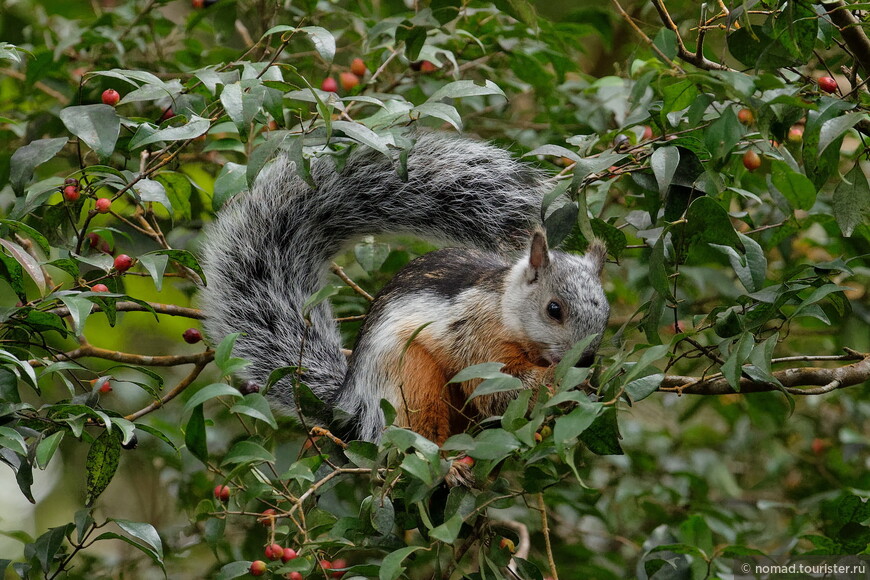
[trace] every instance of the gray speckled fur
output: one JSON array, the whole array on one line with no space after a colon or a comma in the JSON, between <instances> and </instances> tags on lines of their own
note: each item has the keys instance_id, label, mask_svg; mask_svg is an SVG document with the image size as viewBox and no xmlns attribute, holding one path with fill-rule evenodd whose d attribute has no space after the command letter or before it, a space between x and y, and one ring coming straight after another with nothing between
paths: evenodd
<instances>
[{"instance_id":1,"label":"gray speckled fur","mask_svg":"<svg viewBox=\"0 0 870 580\"><path fill-rule=\"evenodd\" d=\"M392 161L369 149L352 154L341 174L327 161L313 162L312 175L317 187L313 189L298 177L292 163L281 157L262 171L250 193L242 194L226 206L208 230L202 256L209 286L201 292L201 306L207 315L204 327L215 344L231 332L242 332L234 353L251 361L246 377L262 384L275 367L300 364L306 369L303 379L326 403L335 403L347 372L347 362L341 351L340 335L328 304L320 304L311 314L312 325L307 332L300 311L304 302L323 286L329 260L349 243L363 235L405 232L440 241L502 253L528 245L529 232L538 225L541 197L550 188L543 174L512 158L506 151L484 143L440 133L421 133L408 158L408 182L401 180ZM271 390L274 402L287 407L294 406L289 381L282 381ZM378 400L365 403L377 406Z\"/></svg>"}]
</instances>

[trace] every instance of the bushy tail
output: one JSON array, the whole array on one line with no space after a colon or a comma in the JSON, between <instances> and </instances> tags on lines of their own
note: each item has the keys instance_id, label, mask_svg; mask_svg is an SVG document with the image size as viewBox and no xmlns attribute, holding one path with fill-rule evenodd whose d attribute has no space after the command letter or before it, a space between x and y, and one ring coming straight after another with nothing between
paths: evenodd
<instances>
[{"instance_id":1,"label":"bushy tail","mask_svg":"<svg viewBox=\"0 0 870 580\"><path fill-rule=\"evenodd\" d=\"M352 154L340 174L328 161L315 162L312 167L313 189L297 176L292 162L280 158L261 172L251 192L240 195L226 206L209 228L203 248L203 263L209 284L201 294L201 305L207 316L205 327L215 343L231 332L243 332L236 344L236 354L252 361L246 375L262 385L274 368L301 364L305 370L302 379L321 399L332 403L344 379L347 365L330 307L324 302L309 314L310 328L303 319L300 309L307 299L323 286L330 258L359 236L383 233L408 233L438 241L500 251L525 246L530 231L539 223L540 203L546 188L543 174L513 159L507 152L487 144L439 133L420 134L407 160L408 180L403 182L391 160L369 149ZM271 390L278 403L293 407L293 393L281 382Z\"/></svg>"}]
</instances>

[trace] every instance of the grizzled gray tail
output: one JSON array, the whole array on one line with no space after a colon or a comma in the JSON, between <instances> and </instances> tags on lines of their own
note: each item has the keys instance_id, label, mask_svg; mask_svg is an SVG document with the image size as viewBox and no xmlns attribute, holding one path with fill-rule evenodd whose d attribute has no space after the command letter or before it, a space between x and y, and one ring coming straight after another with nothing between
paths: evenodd
<instances>
[{"instance_id":1,"label":"grizzled gray tail","mask_svg":"<svg viewBox=\"0 0 870 580\"><path fill-rule=\"evenodd\" d=\"M215 344L229 333L242 332L234 353L251 361L246 377L263 385L274 368L302 364L302 379L321 399L332 404L344 381L348 365L341 351L340 335L329 305L324 302L309 313L310 328L301 313L304 302L324 285L329 262L334 255L361 236L384 233L407 233L440 242L502 252L524 247L540 219L540 203L547 188L545 175L514 159L504 150L476 141L440 133L421 133L407 159L407 181L400 178L395 162L368 148L353 153L339 174L330 162L321 160L312 163L313 188L297 176L293 163L280 157L262 171L250 192L242 193L226 205L208 229L202 253L208 285L201 293L201 305L207 316L204 327ZM272 390L273 401L292 408L294 399L288 380L279 382Z\"/></svg>"}]
</instances>

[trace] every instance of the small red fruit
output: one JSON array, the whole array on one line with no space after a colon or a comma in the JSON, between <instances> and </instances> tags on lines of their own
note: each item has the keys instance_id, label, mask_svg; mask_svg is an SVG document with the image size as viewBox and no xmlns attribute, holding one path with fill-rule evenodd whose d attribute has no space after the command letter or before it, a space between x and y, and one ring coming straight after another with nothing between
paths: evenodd
<instances>
[{"instance_id":1,"label":"small red fruit","mask_svg":"<svg viewBox=\"0 0 870 580\"><path fill-rule=\"evenodd\" d=\"M654 135L653 130L650 125L645 125L644 128L642 136L642 140L647 140L651 139Z\"/></svg>"},{"instance_id":2,"label":"small red fruit","mask_svg":"<svg viewBox=\"0 0 870 580\"><path fill-rule=\"evenodd\" d=\"M802 142L804 131L804 126L800 124L797 124L792 126L789 130L787 137L790 142L794 143L798 143Z\"/></svg>"},{"instance_id":3,"label":"small red fruit","mask_svg":"<svg viewBox=\"0 0 870 580\"><path fill-rule=\"evenodd\" d=\"M287 580L303 580L303 577L301 573L297 571L293 571L286 575Z\"/></svg>"},{"instance_id":4,"label":"small red fruit","mask_svg":"<svg viewBox=\"0 0 870 580\"><path fill-rule=\"evenodd\" d=\"M98 390L99 390L100 393L104 393L104 394L112 391L113 389L111 385L110 379L106 379L100 386Z\"/></svg>"},{"instance_id":5,"label":"small red fruit","mask_svg":"<svg viewBox=\"0 0 870 580\"><path fill-rule=\"evenodd\" d=\"M754 121L754 116L753 111L747 108L744 108L737 112L737 117L740 123L744 125L751 125Z\"/></svg>"},{"instance_id":6,"label":"small red fruit","mask_svg":"<svg viewBox=\"0 0 870 580\"><path fill-rule=\"evenodd\" d=\"M110 210L112 202L109 198L98 198L95 203L95 208L98 213L108 213Z\"/></svg>"},{"instance_id":7,"label":"small red fruit","mask_svg":"<svg viewBox=\"0 0 870 580\"><path fill-rule=\"evenodd\" d=\"M167 108L162 114L160 118L160 122L166 121L167 120L175 116L175 114L172 108Z\"/></svg>"},{"instance_id":8,"label":"small red fruit","mask_svg":"<svg viewBox=\"0 0 870 580\"><path fill-rule=\"evenodd\" d=\"M283 547L278 544L270 544L272 545L267 545L264 551L266 558L270 560L277 560L282 558L284 550Z\"/></svg>"},{"instance_id":9,"label":"small red fruit","mask_svg":"<svg viewBox=\"0 0 870 580\"><path fill-rule=\"evenodd\" d=\"M543 441L543 437L541 433L540 432L536 432L534 436L535 441L538 443L542 442Z\"/></svg>"},{"instance_id":10,"label":"small red fruit","mask_svg":"<svg viewBox=\"0 0 870 580\"><path fill-rule=\"evenodd\" d=\"M202 340L202 336L201 332L197 329L193 328L189 328L184 332L182 336L184 341L190 344L194 344L199 342Z\"/></svg>"},{"instance_id":11,"label":"small red fruit","mask_svg":"<svg viewBox=\"0 0 870 580\"><path fill-rule=\"evenodd\" d=\"M468 465L470 467L474 465L475 461L472 457L468 456L464 456L455 460L456 462Z\"/></svg>"},{"instance_id":12,"label":"small red fruit","mask_svg":"<svg viewBox=\"0 0 870 580\"><path fill-rule=\"evenodd\" d=\"M510 553L514 553L516 549L515 545L513 541L507 538L502 538L499 544L500 549L507 549Z\"/></svg>"},{"instance_id":13,"label":"small red fruit","mask_svg":"<svg viewBox=\"0 0 870 580\"><path fill-rule=\"evenodd\" d=\"M359 77L364 77L367 71L367 68L364 62L361 58L354 58L350 66L351 72Z\"/></svg>"},{"instance_id":14,"label":"small red fruit","mask_svg":"<svg viewBox=\"0 0 870 580\"><path fill-rule=\"evenodd\" d=\"M118 272L122 273L128 270L133 264L133 259L129 256L125 254L120 254L115 258L114 263L114 267Z\"/></svg>"},{"instance_id":15,"label":"small red fruit","mask_svg":"<svg viewBox=\"0 0 870 580\"><path fill-rule=\"evenodd\" d=\"M346 560L342 558L338 558L331 563L332 568L331 577L336 578L340 578L344 575L347 564Z\"/></svg>"},{"instance_id":16,"label":"small red fruit","mask_svg":"<svg viewBox=\"0 0 870 580\"><path fill-rule=\"evenodd\" d=\"M325 570L331 570L333 566L331 561L325 559L321 559L319 562L320 566Z\"/></svg>"},{"instance_id":17,"label":"small red fruit","mask_svg":"<svg viewBox=\"0 0 870 580\"><path fill-rule=\"evenodd\" d=\"M284 548L281 555L281 560L285 563L297 558L298 554L294 549L290 548Z\"/></svg>"},{"instance_id":18,"label":"small red fruit","mask_svg":"<svg viewBox=\"0 0 870 580\"><path fill-rule=\"evenodd\" d=\"M345 91L349 91L358 86L360 81L359 77L355 74L351 72L341 72L339 75L340 83L342 87Z\"/></svg>"},{"instance_id":19,"label":"small red fruit","mask_svg":"<svg viewBox=\"0 0 870 580\"><path fill-rule=\"evenodd\" d=\"M743 164L746 169L751 172L757 170L761 165L761 159L759 155L753 150L747 150L744 154L742 158Z\"/></svg>"},{"instance_id":20,"label":"small red fruit","mask_svg":"<svg viewBox=\"0 0 870 580\"><path fill-rule=\"evenodd\" d=\"M214 488L213 494L215 498L224 503L227 503L229 500L231 492L229 487L225 485L219 485Z\"/></svg>"},{"instance_id":21,"label":"small red fruit","mask_svg":"<svg viewBox=\"0 0 870 580\"><path fill-rule=\"evenodd\" d=\"M838 89L838 85L835 79L831 77L827 76L823 76L818 79L818 85L821 90L828 93L835 93Z\"/></svg>"},{"instance_id":22,"label":"small red fruit","mask_svg":"<svg viewBox=\"0 0 870 580\"><path fill-rule=\"evenodd\" d=\"M80 193L78 187L71 185L66 185L63 190L63 196L65 200L69 202L73 202L77 201L80 197Z\"/></svg>"},{"instance_id":23,"label":"small red fruit","mask_svg":"<svg viewBox=\"0 0 870 580\"><path fill-rule=\"evenodd\" d=\"M249 573L253 576L260 576L264 574L267 569L267 564L261 560L257 560L252 562L249 568Z\"/></svg>"},{"instance_id":24,"label":"small red fruit","mask_svg":"<svg viewBox=\"0 0 870 580\"><path fill-rule=\"evenodd\" d=\"M814 454L819 455L823 454L829 446L829 442L824 439L818 438L814 438L811 444L811 448Z\"/></svg>"},{"instance_id":25,"label":"small red fruit","mask_svg":"<svg viewBox=\"0 0 870 580\"><path fill-rule=\"evenodd\" d=\"M112 89L106 89L102 94L101 98L103 103L112 107L116 106L120 99L120 94L116 90Z\"/></svg>"},{"instance_id":26,"label":"small red fruit","mask_svg":"<svg viewBox=\"0 0 870 580\"><path fill-rule=\"evenodd\" d=\"M200 9L204 8L205 4L205 0L192 0L191 4L194 9Z\"/></svg>"},{"instance_id":27,"label":"small red fruit","mask_svg":"<svg viewBox=\"0 0 870 580\"><path fill-rule=\"evenodd\" d=\"M275 521L276 517L276 510L272 508L268 508L262 512L257 522L263 525L268 526L272 525Z\"/></svg>"},{"instance_id":28,"label":"small red fruit","mask_svg":"<svg viewBox=\"0 0 870 580\"><path fill-rule=\"evenodd\" d=\"M430 73L436 71L438 67L433 63L427 60L423 60L420 66L420 71L423 73Z\"/></svg>"},{"instance_id":29,"label":"small red fruit","mask_svg":"<svg viewBox=\"0 0 870 580\"><path fill-rule=\"evenodd\" d=\"M336 80L332 77L328 77L322 81L321 88L322 90L328 92L337 92L338 88L338 84Z\"/></svg>"},{"instance_id":30,"label":"small red fruit","mask_svg":"<svg viewBox=\"0 0 870 580\"><path fill-rule=\"evenodd\" d=\"M100 252L108 254L112 252L107 241L97 234L93 232L86 234L89 241L89 246L94 249Z\"/></svg>"},{"instance_id":31,"label":"small red fruit","mask_svg":"<svg viewBox=\"0 0 870 580\"><path fill-rule=\"evenodd\" d=\"M109 288L105 285L101 283L97 283L99 284L96 284L91 287L91 291L96 292L109 292Z\"/></svg>"}]
</instances>

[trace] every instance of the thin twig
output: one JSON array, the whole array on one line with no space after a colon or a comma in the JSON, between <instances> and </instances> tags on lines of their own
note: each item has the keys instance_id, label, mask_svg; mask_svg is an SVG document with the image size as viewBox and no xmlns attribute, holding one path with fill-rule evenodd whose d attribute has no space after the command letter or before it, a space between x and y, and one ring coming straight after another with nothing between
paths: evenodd
<instances>
[{"instance_id":1,"label":"thin twig","mask_svg":"<svg viewBox=\"0 0 870 580\"><path fill-rule=\"evenodd\" d=\"M127 421L133 421L163 406L185 390L199 375L211 359L203 360L197 363L193 370L175 387L160 399L137 411L124 417Z\"/></svg>"}]
</instances>

